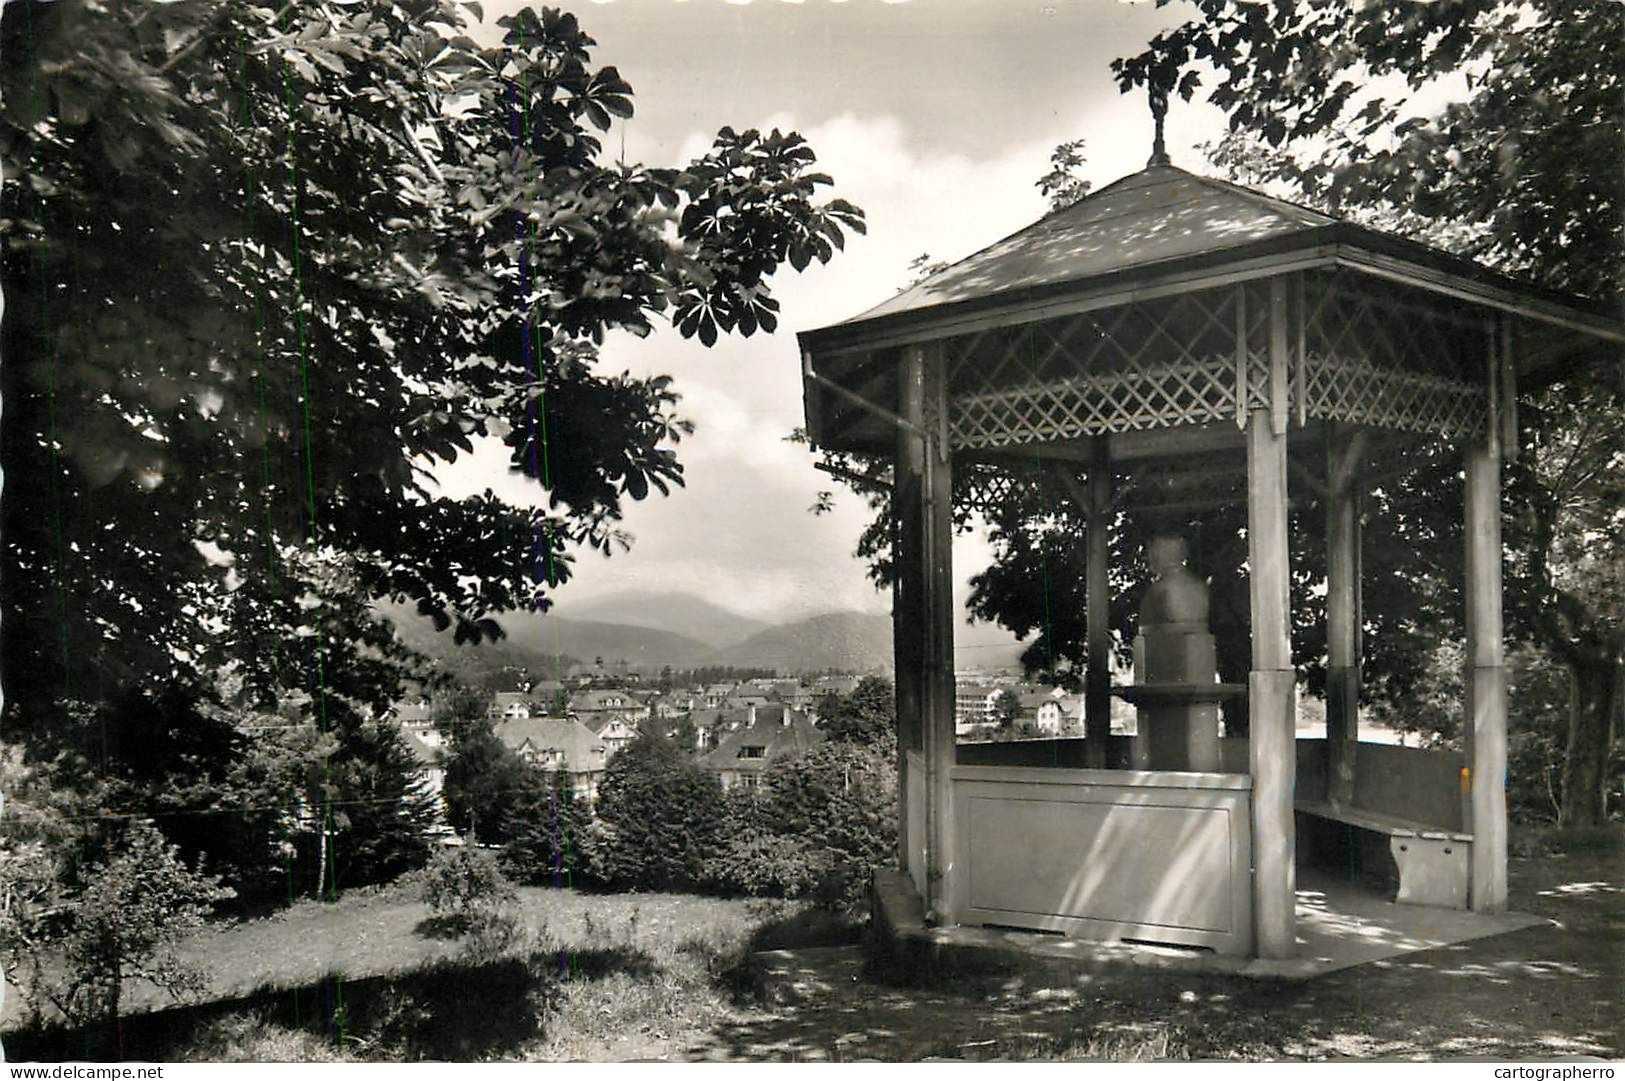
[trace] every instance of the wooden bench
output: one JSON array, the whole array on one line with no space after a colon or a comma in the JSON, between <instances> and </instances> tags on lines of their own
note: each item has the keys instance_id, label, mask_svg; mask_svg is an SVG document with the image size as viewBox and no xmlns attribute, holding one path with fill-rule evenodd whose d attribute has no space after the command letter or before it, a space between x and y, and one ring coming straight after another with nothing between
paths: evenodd
<instances>
[{"instance_id":1,"label":"wooden bench","mask_svg":"<svg viewBox=\"0 0 1625 1081\"><path fill-rule=\"evenodd\" d=\"M1397 902L1459 908L1467 908L1472 834L1447 830L1362 808L1319 801L1296 801L1296 812L1388 838L1388 848L1398 872Z\"/></svg>"}]
</instances>

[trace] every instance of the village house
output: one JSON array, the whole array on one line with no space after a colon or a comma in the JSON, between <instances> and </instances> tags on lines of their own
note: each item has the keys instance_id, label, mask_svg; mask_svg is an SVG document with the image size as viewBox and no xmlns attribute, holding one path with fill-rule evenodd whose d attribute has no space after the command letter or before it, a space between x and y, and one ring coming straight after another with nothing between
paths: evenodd
<instances>
[{"instance_id":1,"label":"village house","mask_svg":"<svg viewBox=\"0 0 1625 1081\"><path fill-rule=\"evenodd\" d=\"M713 709L722 708L726 700L736 692L735 684L712 684L704 688L700 695L704 708Z\"/></svg>"},{"instance_id":2,"label":"village house","mask_svg":"<svg viewBox=\"0 0 1625 1081\"><path fill-rule=\"evenodd\" d=\"M616 685L639 681L641 677L632 667L629 662L623 659L605 663L601 658L590 664L574 664L566 671L566 680L578 686L601 685Z\"/></svg>"},{"instance_id":3,"label":"village house","mask_svg":"<svg viewBox=\"0 0 1625 1081\"><path fill-rule=\"evenodd\" d=\"M568 705L569 712L582 716L592 713L620 712L635 715L648 712L644 701L632 692L624 689L594 689L576 692L569 698Z\"/></svg>"},{"instance_id":4,"label":"village house","mask_svg":"<svg viewBox=\"0 0 1625 1081\"><path fill-rule=\"evenodd\" d=\"M541 708L538 715L560 717L566 716L569 691L564 681L559 679L545 679L535 681L526 688L531 701Z\"/></svg>"},{"instance_id":5,"label":"village house","mask_svg":"<svg viewBox=\"0 0 1625 1081\"><path fill-rule=\"evenodd\" d=\"M725 790L735 787L757 788L771 763L814 746L825 738L808 716L778 704L750 708L744 725L723 737L715 748L698 760L701 767L717 773Z\"/></svg>"},{"instance_id":6,"label":"village house","mask_svg":"<svg viewBox=\"0 0 1625 1081\"><path fill-rule=\"evenodd\" d=\"M651 716L668 721L685 715L692 711L692 706L688 705L687 701L674 695L664 695L652 699L650 703Z\"/></svg>"},{"instance_id":7,"label":"village house","mask_svg":"<svg viewBox=\"0 0 1625 1081\"><path fill-rule=\"evenodd\" d=\"M814 682L810 692L815 698L829 694L846 695L853 693L861 679L855 676L824 676L817 678Z\"/></svg>"},{"instance_id":8,"label":"village house","mask_svg":"<svg viewBox=\"0 0 1625 1081\"><path fill-rule=\"evenodd\" d=\"M1035 723L1039 730L1048 733L1057 733L1069 729L1081 729L1084 701L1082 695L1069 695L1057 689L1043 697L1035 711Z\"/></svg>"},{"instance_id":9,"label":"village house","mask_svg":"<svg viewBox=\"0 0 1625 1081\"><path fill-rule=\"evenodd\" d=\"M416 738L432 749L438 749L445 744L444 736L434 724L430 701L421 698L398 702L390 708L389 715L399 722L404 732Z\"/></svg>"},{"instance_id":10,"label":"village house","mask_svg":"<svg viewBox=\"0 0 1625 1081\"><path fill-rule=\"evenodd\" d=\"M516 691L502 691L494 694L487 708L487 716L495 720L514 720L527 719L542 712L531 699L528 692Z\"/></svg>"},{"instance_id":11,"label":"village house","mask_svg":"<svg viewBox=\"0 0 1625 1081\"><path fill-rule=\"evenodd\" d=\"M815 701L815 696L812 690L793 680L779 680L766 692L771 700L783 703L794 709L805 712L811 709Z\"/></svg>"},{"instance_id":12,"label":"village house","mask_svg":"<svg viewBox=\"0 0 1625 1081\"><path fill-rule=\"evenodd\" d=\"M965 734L973 731L979 726L996 723L997 697L1004 688L983 684L956 685L955 710L955 725L957 734Z\"/></svg>"},{"instance_id":13,"label":"village house","mask_svg":"<svg viewBox=\"0 0 1625 1081\"><path fill-rule=\"evenodd\" d=\"M606 760L635 739L639 731L637 725L623 713L611 713L604 716L600 727L586 726L593 730L604 746Z\"/></svg>"},{"instance_id":14,"label":"village house","mask_svg":"<svg viewBox=\"0 0 1625 1081\"><path fill-rule=\"evenodd\" d=\"M602 733L616 720L623 722L623 730L631 733L637 723L649 715L649 707L625 689L596 689L578 692L571 696L568 707L569 714L595 733Z\"/></svg>"},{"instance_id":15,"label":"village house","mask_svg":"<svg viewBox=\"0 0 1625 1081\"><path fill-rule=\"evenodd\" d=\"M701 708L690 711L687 716L695 731L696 750L703 751L713 749L729 729L724 725L723 710L714 708Z\"/></svg>"},{"instance_id":16,"label":"village house","mask_svg":"<svg viewBox=\"0 0 1625 1081\"><path fill-rule=\"evenodd\" d=\"M529 765L546 772L564 772L570 796L591 802L596 801L608 754L602 741L577 720L557 718L518 718L501 721L493 730L501 742Z\"/></svg>"},{"instance_id":17,"label":"village house","mask_svg":"<svg viewBox=\"0 0 1625 1081\"><path fill-rule=\"evenodd\" d=\"M417 763L419 772L425 781L426 789L433 798L437 828L445 828L446 811L443 794L445 773L441 752L411 731L403 728L403 739Z\"/></svg>"}]
</instances>

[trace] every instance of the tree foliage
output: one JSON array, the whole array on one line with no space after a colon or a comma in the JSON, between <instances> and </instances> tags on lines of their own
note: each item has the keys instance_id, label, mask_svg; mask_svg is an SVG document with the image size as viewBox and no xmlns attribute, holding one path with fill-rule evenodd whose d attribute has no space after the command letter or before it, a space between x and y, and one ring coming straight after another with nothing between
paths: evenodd
<instances>
[{"instance_id":1,"label":"tree foliage","mask_svg":"<svg viewBox=\"0 0 1625 1081\"><path fill-rule=\"evenodd\" d=\"M7 686L6 731L46 757L86 728L70 723L69 700L111 704L98 735L159 709L174 733L200 725L210 706L269 713L295 700L348 789L323 781L319 864L329 864L329 827L356 829L358 800L379 798L346 763L389 756L369 731L415 663L374 604L407 603L467 643L500 636L492 612L542 609L582 548L615 549L624 504L683 483L674 447L688 430L672 380L600 371L597 348L614 332L648 335L662 320L700 341L776 328L773 271L828 260L863 219L847 202L819 199L830 183L797 133L722 130L704 155L677 169L606 161L603 134L632 112L631 88L613 67L593 64L593 41L567 12L525 9L498 20L502 41L484 46L469 35L478 5L426 0L359 5L332 0L139 5L103 0L22 1L0 12L0 155L8 181L0 195L3 286L0 451L13 478L0 495L7 572L0 576L1 666L30 676ZM547 499L540 509L441 494L432 470L493 439ZM186 775L193 802L206 800L204 758L126 740L77 746L95 768ZM210 733L222 746L218 769L241 755L227 733Z\"/></svg>"},{"instance_id":2,"label":"tree foliage","mask_svg":"<svg viewBox=\"0 0 1625 1081\"><path fill-rule=\"evenodd\" d=\"M847 694L825 694L817 704L818 725L830 742L870 745L878 744L889 738L895 740L896 730L896 708L894 687L891 681L879 676L866 676Z\"/></svg>"},{"instance_id":3,"label":"tree foliage","mask_svg":"<svg viewBox=\"0 0 1625 1081\"><path fill-rule=\"evenodd\" d=\"M442 795L451 827L466 836L485 843L501 844L511 840L509 829L521 804L533 799L544 784L541 774L500 741L489 718L481 716L469 719L452 731L449 752L445 756Z\"/></svg>"},{"instance_id":4,"label":"tree foliage","mask_svg":"<svg viewBox=\"0 0 1625 1081\"><path fill-rule=\"evenodd\" d=\"M1089 193L1092 184L1077 174L1085 162L1084 152L1085 140L1081 138L1058 144L1052 152L1050 160L1051 170L1037 181L1036 185L1048 201L1052 212L1062 210L1077 202Z\"/></svg>"},{"instance_id":5,"label":"tree foliage","mask_svg":"<svg viewBox=\"0 0 1625 1081\"><path fill-rule=\"evenodd\" d=\"M567 774L561 769L541 775L541 783L526 785L509 807L503 833L507 838L500 855L501 867L513 879L524 884L569 887L576 884L576 874L582 865L581 836L591 818L591 809L586 803L571 796Z\"/></svg>"}]
</instances>

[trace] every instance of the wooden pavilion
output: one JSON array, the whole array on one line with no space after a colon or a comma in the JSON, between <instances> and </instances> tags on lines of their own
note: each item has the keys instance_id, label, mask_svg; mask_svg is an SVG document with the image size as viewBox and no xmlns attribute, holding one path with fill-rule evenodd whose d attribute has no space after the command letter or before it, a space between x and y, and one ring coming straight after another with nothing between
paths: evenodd
<instances>
[{"instance_id":1,"label":"wooden pavilion","mask_svg":"<svg viewBox=\"0 0 1625 1081\"><path fill-rule=\"evenodd\" d=\"M1390 852L1399 865L1399 898L1497 912L1506 906L1506 692L1502 639L1499 493L1502 459L1516 451L1517 393L1619 352L1625 328L1579 299L1535 288L1458 257L1168 165L1159 154L1148 167L943 270L855 319L801 334L808 431L817 447L891 457L897 534L894 627L899 737L900 864L935 925L986 924L1195 945L1238 956L1289 957L1294 949L1296 840L1327 821ZM1225 740L1219 772L1137 769L1110 734L1108 571L1115 488L1151 477L1179 505L1227 497L1209 488L1179 488L1182 472L1209 477L1228 468L1245 487L1251 634L1246 740ZM960 470L997 497L1034 459L1067 473L1086 518L1087 669L1082 760L1045 769L1013 743L977 757L956 749L951 555L953 475ZM1361 630L1359 514L1364 454L1393 438L1441 440L1459 449L1465 466L1467 750L1456 756L1358 743ZM1288 474L1316 489L1327 509L1327 739L1295 742L1296 685L1289 640Z\"/></svg>"}]
</instances>

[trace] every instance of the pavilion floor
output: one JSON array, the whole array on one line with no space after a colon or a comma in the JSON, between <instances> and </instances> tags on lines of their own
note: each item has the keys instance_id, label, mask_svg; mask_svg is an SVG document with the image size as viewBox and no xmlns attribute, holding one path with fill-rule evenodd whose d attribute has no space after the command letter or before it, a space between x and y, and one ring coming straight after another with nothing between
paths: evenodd
<instances>
[{"instance_id":1,"label":"pavilion floor","mask_svg":"<svg viewBox=\"0 0 1625 1081\"><path fill-rule=\"evenodd\" d=\"M1079 967L1118 964L1298 980L1419 951L1434 950L1548 923L1544 917L1512 912L1488 915L1453 909L1390 902L1360 884L1317 869L1299 868L1297 880L1297 957L1281 960L1222 957L1207 951L1122 942L1096 942L1037 932L978 927L924 928L911 886L901 879L877 885L877 926L882 948L904 965L944 966Z\"/></svg>"}]
</instances>

